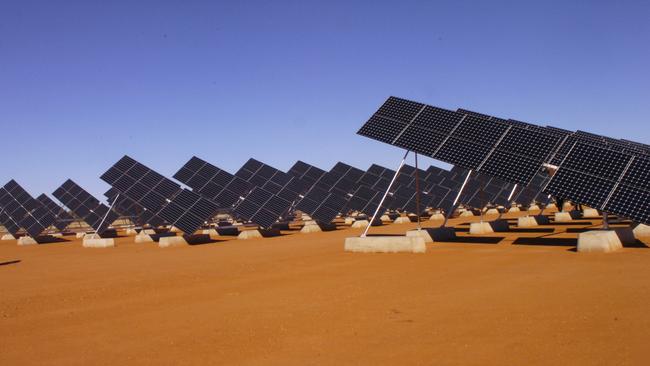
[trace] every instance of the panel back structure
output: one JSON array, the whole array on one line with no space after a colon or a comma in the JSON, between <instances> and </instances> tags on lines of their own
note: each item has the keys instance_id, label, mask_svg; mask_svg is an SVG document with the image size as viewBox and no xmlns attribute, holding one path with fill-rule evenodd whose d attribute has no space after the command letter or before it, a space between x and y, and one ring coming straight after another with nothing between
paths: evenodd
<instances>
[{"instance_id":1,"label":"panel back structure","mask_svg":"<svg viewBox=\"0 0 650 366\"><path fill-rule=\"evenodd\" d=\"M53 196L62 203L75 214L95 230L97 234L102 235L119 216L118 214L102 203L69 178L58 188L53 192Z\"/></svg>"}]
</instances>

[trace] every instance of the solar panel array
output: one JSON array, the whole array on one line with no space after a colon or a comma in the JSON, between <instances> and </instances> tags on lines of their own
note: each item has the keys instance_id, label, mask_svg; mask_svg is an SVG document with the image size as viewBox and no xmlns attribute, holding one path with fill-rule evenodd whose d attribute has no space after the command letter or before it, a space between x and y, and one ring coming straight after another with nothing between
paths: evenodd
<instances>
[{"instance_id":1,"label":"solar panel array","mask_svg":"<svg viewBox=\"0 0 650 366\"><path fill-rule=\"evenodd\" d=\"M447 110L391 96L358 132L359 134L465 168L491 175L512 183L527 185L541 168L545 161L560 142L559 137L539 131L525 128L499 119L485 119L480 116Z\"/></svg>"},{"instance_id":2,"label":"solar panel array","mask_svg":"<svg viewBox=\"0 0 650 366\"><path fill-rule=\"evenodd\" d=\"M119 215L110 209L73 181L69 179L53 192L53 196L91 227L100 235L104 233L113 222L117 219Z\"/></svg>"},{"instance_id":3,"label":"solar panel array","mask_svg":"<svg viewBox=\"0 0 650 366\"><path fill-rule=\"evenodd\" d=\"M12 227L11 221L19 227L24 229L31 237L35 238L39 236L48 228L56 222L56 219L45 206L31 196L15 181L11 179L0 191L0 206L11 220L4 219Z\"/></svg>"},{"instance_id":4,"label":"solar panel array","mask_svg":"<svg viewBox=\"0 0 650 366\"><path fill-rule=\"evenodd\" d=\"M148 224L152 227L157 227L164 224L165 220L155 215L153 211L147 210L136 202L125 195L119 195L119 191L112 187L104 194L107 198L109 204L112 205L114 211L121 215L121 216L128 217L135 223L140 225L144 225ZM117 198L117 202L113 201Z\"/></svg>"},{"instance_id":5,"label":"solar panel array","mask_svg":"<svg viewBox=\"0 0 650 366\"><path fill-rule=\"evenodd\" d=\"M632 219L637 222L650 224L650 159L642 155L635 155L588 144L583 142L576 142L563 161L561 165L546 187L545 192L557 197L569 199L577 203L583 204Z\"/></svg>"},{"instance_id":6,"label":"solar panel array","mask_svg":"<svg viewBox=\"0 0 650 366\"><path fill-rule=\"evenodd\" d=\"M4 208L0 206L0 224L6 229L8 233L16 237L20 229L20 227L14 219L8 214ZM0 188L0 194L1 196L4 188Z\"/></svg>"},{"instance_id":7,"label":"solar panel array","mask_svg":"<svg viewBox=\"0 0 650 366\"><path fill-rule=\"evenodd\" d=\"M125 156L101 176L103 180L115 188L122 194L134 201L147 210L164 219L170 224L187 234L192 234L217 213L219 208L217 204L203 197L198 194L182 188L176 183L129 157Z\"/></svg>"}]
</instances>

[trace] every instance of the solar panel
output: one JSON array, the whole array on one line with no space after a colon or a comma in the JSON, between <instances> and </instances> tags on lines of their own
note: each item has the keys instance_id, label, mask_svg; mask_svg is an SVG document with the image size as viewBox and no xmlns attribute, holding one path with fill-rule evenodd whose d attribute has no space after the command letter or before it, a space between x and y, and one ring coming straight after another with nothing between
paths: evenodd
<instances>
[{"instance_id":1,"label":"solar panel","mask_svg":"<svg viewBox=\"0 0 650 366\"><path fill-rule=\"evenodd\" d=\"M7 220L11 226L11 220L18 226L24 229L31 237L36 238L49 227L56 222L55 216L51 214L47 208L38 201L33 198L15 181L11 179L3 188L0 192L0 206L4 208L6 215L12 219Z\"/></svg>"},{"instance_id":2,"label":"solar panel","mask_svg":"<svg viewBox=\"0 0 650 366\"><path fill-rule=\"evenodd\" d=\"M192 234L217 213L219 206L215 203L196 193L182 188L176 183L129 157L125 156L102 175L101 179L107 182L123 194L140 205L147 210L164 219L170 224L187 234Z\"/></svg>"},{"instance_id":3,"label":"solar panel","mask_svg":"<svg viewBox=\"0 0 650 366\"><path fill-rule=\"evenodd\" d=\"M89 193L69 178L58 188L53 192L53 196L63 204L91 227L100 235L105 232L108 228L119 216L119 215L100 202Z\"/></svg>"},{"instance_id":4,"label":"solar panel","mask_svg":"<svg viewBox=\"0 0 650 366\"><path fill-rule=\"evenodd\" d=\"M283 216L290 209L292 202L284 199L270 192L259 187L255 187L234 209L234 213L239 217L257 224L263 228L269 228Z\"/></svg>"},{"instance_id":5,"label":"solar panel","mask_svg":"<svg viewBox=\"0 0 650 366\"><path fill-rule=\"evenodd\" d=\"M56 219L54 226L60 231L64 230L70 223L74 220L72 216L55 202L51 198L44 194L40 194L36 199L44 205Z\"/></svg>"},{"instance_id":6,"label":"solar panel","mask_svg":"<svg viewBox=\"0 0 650 366\"><path fill-rule=\"evenodd\" d=\"M616 214L646 224L650 223L650 207L648 200L650 194L648 190L647 171L648 162L645 157L633 155L611 150L601 145L597 146L582 142L576 142L564 159L561 165L545 188L545 192L551 194L556 197L569 199L575 202Z\"/></svg>"},{"instance_id":7,"label":"solar panel","mask_svg":"<svg viewBox=\"0 0 650 366\"><path fill-rule=\"evenodd\" d=\"M10 217L3 207L0 207L0 224L6 229L8 233L15 237L20 229L19 225L15 222L11 216ZM3 188L0 188L0 196L2 196Z\"/></svg>"}]
</instances>

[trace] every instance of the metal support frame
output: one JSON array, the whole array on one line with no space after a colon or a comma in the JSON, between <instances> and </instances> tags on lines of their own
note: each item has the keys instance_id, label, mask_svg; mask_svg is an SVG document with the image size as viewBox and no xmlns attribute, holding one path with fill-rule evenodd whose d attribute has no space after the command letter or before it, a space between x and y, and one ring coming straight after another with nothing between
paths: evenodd
<instances>
[{"instance_id":1,"label":"metal support frame","mask_svg":"<svg viewBox=\"0 0 650 366\"><path fill-rule=\"evenodd\" d=\"M419 174L418 159L418 155L415 151L414 156L415 154L415 169L416 167L415 174L416 196L416 204L417 226L417 230L420 231L421 229L421 221L420 214L421 216L420 197L420 193Z\"/></svg>"},{"instance_id":2,"label":"metal support frame","mask_svg":"<svg viewBox=\"0 0 650 366\"><path fill-rule=\"evenodd\" d=\"M395 174L386 190L380 202L371 219L361 236L362 238L366 237L369 230L384 202L388 194L399 174L403 166L410 151L407 151L402 159L400 164L395 173Z\"/></svg>"},{"instance_id":3,"label":"metal support frame","mask_svg":"<svg viewBox=\"0 0 650 366\"><path fill-rule=\"evenodd\" d=\"M108 215L112 210L120 195L120 193L118 193L115 198L108 210L104 216L102 220L99 225L99 228L101 228L106 219ZM101 238L96 230L94 234L93 233L93 238Z\"/></svg>"}]
</instances>

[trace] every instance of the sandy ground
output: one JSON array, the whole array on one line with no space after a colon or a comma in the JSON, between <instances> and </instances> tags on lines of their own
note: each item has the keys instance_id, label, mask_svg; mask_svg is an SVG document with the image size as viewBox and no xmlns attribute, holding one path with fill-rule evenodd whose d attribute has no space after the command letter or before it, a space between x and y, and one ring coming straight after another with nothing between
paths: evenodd
<instances>
[{"instance_id":1,"label":"sandy ground","mask_svg":"<svg viewBox=\"0 0 650 366\"><path fill-rule=\"evenodd\" d=\"M650 249L630 248L611 254L581 254L564 247L512 245L513 234L498 244L431 243L426 254L360 254L343 252L343 239L361 231L349 229L334 232L286 235L282 237L245 241L229 240L207 245L160 249L154 243L136 244L128 237L118 239L118 248L85 250L77 239L63 244L17 247L14 240L0 243L0 365L195 365L199 364L248 365L647 365L650 361L650 311ZM390 225L371 230L376 233L402 233L414 224ZM544 234L517 234L521 236L538 236Z\"/></svg>"}]
</instances>

